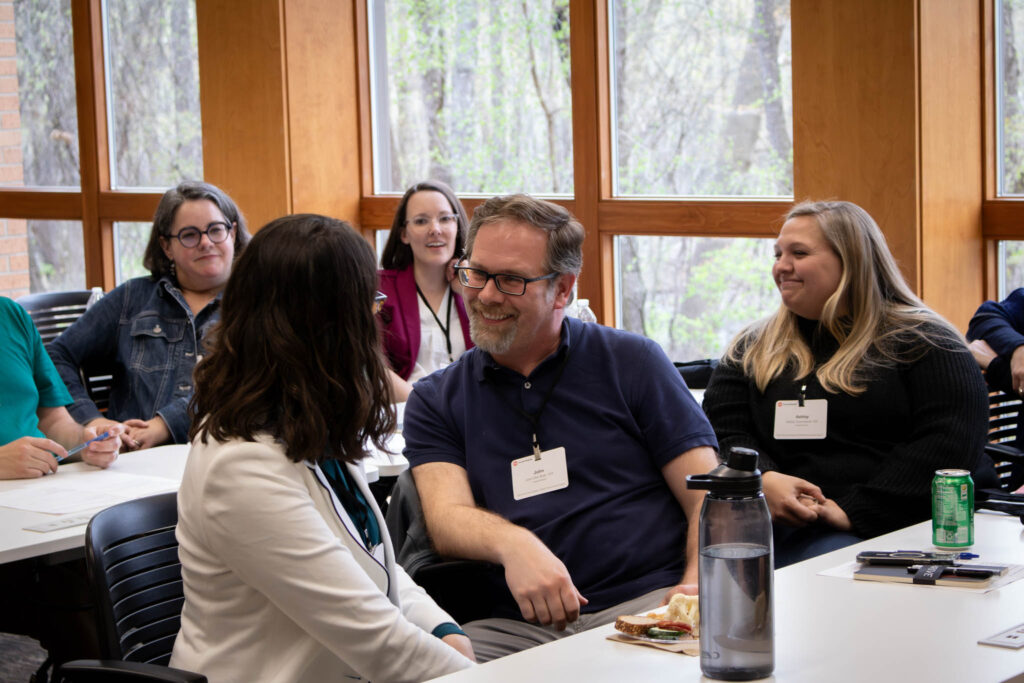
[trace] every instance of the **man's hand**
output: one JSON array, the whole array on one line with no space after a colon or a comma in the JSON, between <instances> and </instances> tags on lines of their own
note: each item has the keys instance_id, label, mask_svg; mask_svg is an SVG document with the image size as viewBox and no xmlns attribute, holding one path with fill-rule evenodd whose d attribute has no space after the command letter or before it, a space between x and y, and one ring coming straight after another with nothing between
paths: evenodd
<instances>
[{"instance_id":1,"label":"man's hand","mask_svg":"<svg viewBox=\"0 0 1024 683\"><path fill-rule=\"evenodd\" d=\"M159 446L167 442L170 438L170 432L164 420L159 416L155 416L147 421L136 419L125 420L124 424L127 429L125 442L133 449L141 450Z\"/></svg>"},{"instance_id":2,"label":"man's hand","mask_svg":"<svg viewBox=\"0 0 1024 683\"><path fill-rule=\"evenodd\" d=\"M816 521L826 500L819 487L805 480L773 471L763 473L762 480L764 493L773 520L797 527L803 527Z\"/></svg>"},{"instance_id":3,"label":"man's hand","mask_svg":"<svg viewBox=\"0 0 1024 683\"><path fill-rule=\"evenodd\" d=\"M663 606L668 605L672 597L677 594L692 595L698 595L698 583L682 583L673 587L668 591L660 604Z\"/></svg>"},{"instance_id":4,"label":"man's hand","mask_svg":"<svg viewBox=\"0 0 1024 683\"><path fill-rule=\"evenodd\" d=\"M969 343L968 348L971 352L977 364L982 370L986 370L990 364L997 356L994 350L982 339L978 339Z\"/></svg>"},{"instance_id":5,"label":"man's hand","mask_svg":"<svg viewBox=\"0 0 1024 683\"><path fill-rule=\"evenodd\" d=\"M103 440L92 442L81 453L82 460L88 464L102 468L106 468L117 459L121 442L120 435L125 428L119 423L112 423L105 426L104 431L108 432L109 436ZM92 426L83 428L83 440L88 441L98 436L98 428Z\"/></svg>"},{"instance_id":6,"label":"man's hand","mask_svg":"<svg viewBox=\"0 0 1024 683\"><path fill-rule=\"evenodd\" d=\"M441 640L460 653L472 661L476 662L475 654L470 639L464 635L454 633L442 637Z\"/></svg>"},{"instance_id":7,"label":"man's hand","mask_svg":"<svg viewBox=\"0 0 1024 683\"><path fill-rule=\"evenodd\" d=\"M59 444L51 439L25 436L0 447L0 479L10 479L37 478L57 471L58 463L53 454L60 456L66 456L66 450Z\"/></svg>"},{"instance_id":8,"label":"man's hand","mask_svg":"<svg viewBox=\"0 0 1024 683\"><path fill-rule=\"evenodd\" d=\"M578 619L581 607L588 602L575 587L565 566L539 539L527 532L522 543L506 556L504 563L507 584L520 609L525 620L546 625L553 624L557 630L564 630L567 624Z\"/></svg>"},{"instance_id":9,"label":"man's hand","mask_svg":"<svg viewBox=\"0 0 1024 683\"><path fill-rule=\"evenodd\" d=\"M1024 346L1020 346L1015 349L1011 357L1011 379L1013 388L1019 395L1024 395Z\"/></svg>"}]
</instances>

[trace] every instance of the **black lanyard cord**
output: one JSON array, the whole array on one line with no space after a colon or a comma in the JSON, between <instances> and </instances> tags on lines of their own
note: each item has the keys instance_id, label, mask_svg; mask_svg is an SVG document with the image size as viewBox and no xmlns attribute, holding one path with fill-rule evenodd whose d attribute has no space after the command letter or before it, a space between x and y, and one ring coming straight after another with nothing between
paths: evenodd
<instances>
[{"instance_id":1,"label":"black lanyard cord","mask_svg":"<svg viewBox=\"0 0 1024 683\"><path fill-rule=\"evenodd\" d=\"M546 393L538 410L534 413L530 413L515 405L503 394L497 390L497 395L514 411L530 422L532 429L532 446L534 458L539 460L541 452L537 435L538 427L540 418L561 379L570 357L571 349L567 349L560 364L553 382Z\"/></svg>"},{"instance_id":2,"label":"black lanyard cord","mask_svg":"<svg viewBox=\"0 0 1024 683\"><path fill-rule=\"evenodd\" d=\"M430 305L417 283L416 289L419 296L427 307L439 327L444 334L449 362L454 362L451 339L450 338L450 318L453 294L449 289L446 316L446 324L442 324L440 319Z\"/></svg>"}]
</instances>

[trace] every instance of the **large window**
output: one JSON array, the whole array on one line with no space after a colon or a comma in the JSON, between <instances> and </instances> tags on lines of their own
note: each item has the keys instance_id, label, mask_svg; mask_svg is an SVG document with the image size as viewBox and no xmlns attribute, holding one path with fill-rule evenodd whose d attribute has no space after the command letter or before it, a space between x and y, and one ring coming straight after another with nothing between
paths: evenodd
<instances>
[{"instance_id":1,"label":"large window","mask_svg":"<svg viewBox=\"0 0 1024 683\"><path fill-rule=\"evenodd\" d=\"M101 285L108 289L128 275L139 274L148 229L129 222L115 232L114 221L148 221L163 190L185 178L202 178L195 0L0 0L0 37L9 47L0 52L0 187L5 187L0 223L0 294L16 297L31 291L67 290Z\"/></svg>"},{"instance_id":2,"label":"large window","mask_svg":"<svg viewBox=\"0 0 1024 683\"><path fill-rule=\"evenodd\" d=\"M997 196L1015 198L1024 196L1024 71L1024 0L996 0L995 22L996 118L996 158ZM1001 299L1010 291L1024 285L1024 242L1017 240L998 241L997 256L998 295Z\"/></svg>"},{"instance_id":3,"label":"large window","mask_svg":"<svg viewBox=\"0 0 1024 683\"><path fill-rule=\"evenodd\" d=\"M371 0L371 58L373 78L374 174L376 192L403 192L407 186L429 177L445 181L460 193L497 193L521 191L550 195L573 193L573 159L568 0L523 0L509 3L486 0Z\"/></svg>"},{"instance_id":4,"label":"large window","mask_svg":"<svg viewBox=\"0 0 1024 683\"><path fill-rule=\"evenodd\" d=\"M746 196L791 196L793 189L789 0L613 0L611 16L616 195Z\"/></svg>"}]
</instances>

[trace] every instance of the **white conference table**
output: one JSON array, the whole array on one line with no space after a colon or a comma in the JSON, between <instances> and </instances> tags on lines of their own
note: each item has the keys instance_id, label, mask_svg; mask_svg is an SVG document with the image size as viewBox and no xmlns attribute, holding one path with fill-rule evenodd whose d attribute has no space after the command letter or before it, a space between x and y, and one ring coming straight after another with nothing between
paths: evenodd
<instances>
[{"instance_id":1,"label":"white conference table","mask_svg":"<svg viewBox=\"0 0 1024 683\"><path fill-rule=\"evenodd\" d=\"M93 514L110 505L134 498L133 494L106 498L103 504L91 509L60 514L52 514L0 506L0 564L38 556L60 554L59 561L81 555L86 526ZM122 453L110 467L103 470L78 462L61 465L57 474L34 479L0 480L0 492L42 490L63 484L82 490L93 487L103 489L111 474L122 473L156 478L166 483L154 482L148 495L177 490L180 485L189 449L189 444L178 444L139 451ZM361 463L368 483L376 482L381 476L398 476L409 464L401 454L404 442L397 433L388 444L396 453L390 454L371 449L371 455ZM46 531L26 529L48 522L67 522L69 526Z\"/></svg>"},{"instance_id":2,"label":"white conference table","mask_svg":"<svg viewBox=\"0 0 1024 683\"><path fill-rule=\"evenodd\" d=\"M951 588L868 582L818 574L853 560L859 550L931 549L930 521L778 570L775 574L775 623L776 667L771 680L789 683L902 682L955 683L1024 682L1024 651L981 645L977 641L1024 622L1024 580L984 593ZM614 627L608 625L438 679L447 683L550 681L708 681L700 671L699 658L605 640ZM981 556L979 562L1024 564L1024 527L1017 517L980 512L976 517L976 542L971 550Z\"/></svg>"},{"instance_id":3,"label":"white conference table","mask_svg":"<svg viewBox=\"0 0 1024 683\"><path fill-rule=\"evenodd\" d=\"M0 506L0 563L12 562L21 559L70 551L80 552L84 545L85 528L89 518L101 509L119 501L112 500L91 510L61 514L51 514ZM176 491L179 487L188 453L189 445L166 446L140 451L122 453L108 469L102 470L80 462L61 465L56 474L34 479L10 480L0 481L0 493L8 491L30 491L34 488L51 487L62 483L83 490L91 485L102 486L112 473L125 473L150 477L166 481L165 486L155 481L153 493ZM56 520L74 521L75 525L49 531L32 531L25 528ZM135 496L127 495L125 501Z\"/></svg>"}]
</instances>

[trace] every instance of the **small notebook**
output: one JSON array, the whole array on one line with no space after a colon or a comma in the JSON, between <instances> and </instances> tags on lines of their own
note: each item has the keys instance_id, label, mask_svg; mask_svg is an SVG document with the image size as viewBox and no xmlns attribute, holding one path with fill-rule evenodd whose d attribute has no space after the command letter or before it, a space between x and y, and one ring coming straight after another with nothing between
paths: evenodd
<instances>
[{"instance_id":1,"label":"small notebook","mask_svg":"<svg viewBox=\"0 0 1024 683\"><path fill-rule=\"evenodd\" d=\"M1004 565L971 565L964 567L974 570L991 570L993 575L983 578L951 575L947 574L933 580L923 581L919 579L916 583L927 585L954 586L977 588L982 588L986 587L1000 576L1007 571L1008 567ZM854 571L854 579L861 580L885 582L915 583L915 573L908 572L906 566L863 565Z\"/></svg>"}]
</instances>

